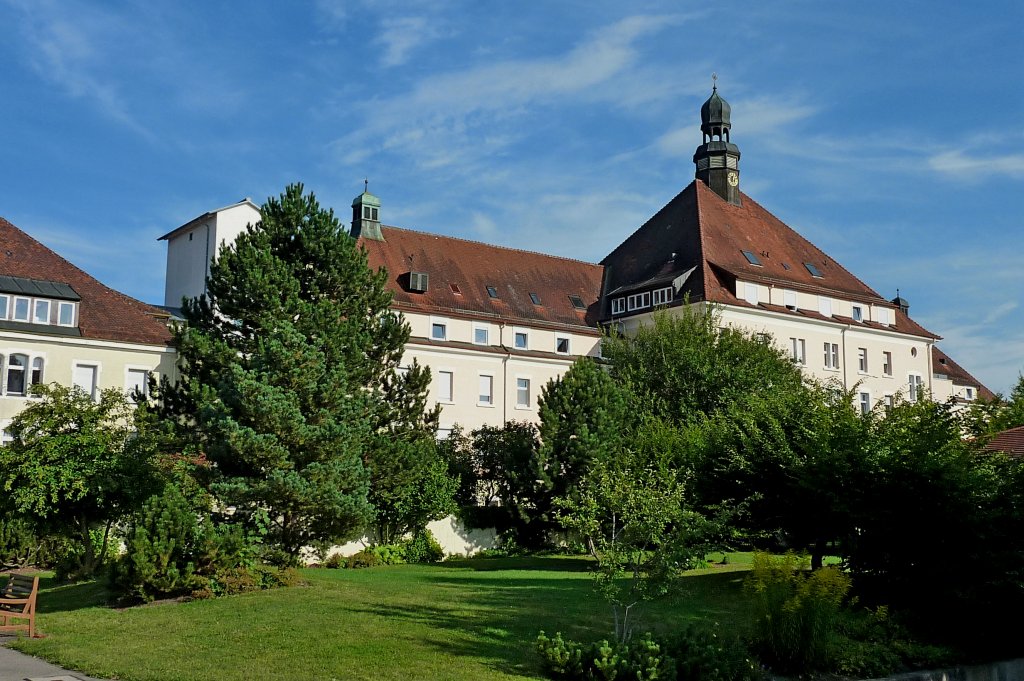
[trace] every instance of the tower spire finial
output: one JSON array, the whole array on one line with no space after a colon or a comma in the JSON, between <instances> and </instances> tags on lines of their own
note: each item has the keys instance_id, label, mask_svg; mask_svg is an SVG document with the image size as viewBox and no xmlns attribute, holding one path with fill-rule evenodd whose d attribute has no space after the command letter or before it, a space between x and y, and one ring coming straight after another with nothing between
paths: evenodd
<instances>
[{"instance_id":1,"label":"tower spire finial","mask_svg":"<svg viewBox=\"0 0 1024 681\"><path fill-rule=\"evenodd\" d=\"M714 72L710 75L712 76L713 84L713 92L717 92L717 81L718 77L716 72Z\"/></svg>"},{"instance_id":2,"label":"tower spire finial","mask_svg":"<svg viewBox=\"0 0 1024 681\"><path fill-rule=\"evenodd\" d=\"M364 178L364 192L368 192L368 178Z\"/></svg>"}]
</instances>

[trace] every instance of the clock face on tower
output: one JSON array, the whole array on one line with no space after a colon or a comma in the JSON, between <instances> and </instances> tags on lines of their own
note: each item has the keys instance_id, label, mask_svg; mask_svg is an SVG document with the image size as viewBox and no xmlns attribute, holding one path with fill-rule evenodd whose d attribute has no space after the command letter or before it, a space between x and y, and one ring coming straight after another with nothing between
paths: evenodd
<instances>
[{"instance_id":1,"label":"clock face on tower","mask_svg":"<svg viewBox=\"0 0 1024 681\"><path fill-rule=\"evenodd\" d=\"M735 187L738 185L738 175L734 172L730 172L727 176L727 180L729 185Z\"/></svg>"}]
</instances>

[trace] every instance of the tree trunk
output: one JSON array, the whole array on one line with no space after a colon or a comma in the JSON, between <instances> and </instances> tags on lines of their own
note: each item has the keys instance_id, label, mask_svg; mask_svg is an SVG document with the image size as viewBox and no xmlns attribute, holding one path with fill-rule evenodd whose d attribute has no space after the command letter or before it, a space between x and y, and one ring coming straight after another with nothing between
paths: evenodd
<instances>
[{"instance_id":1,"label":"tree trunk","mask_svg":"<svg viewBox=\"0 0 1024 681\"><path fill-rule=\"evenodd\" d=\"M823 565L823 558L827 543L824 539L817 539L815 542L811 557L811 566L812 570L820 569Z\"/></svg>"}]
</instances>

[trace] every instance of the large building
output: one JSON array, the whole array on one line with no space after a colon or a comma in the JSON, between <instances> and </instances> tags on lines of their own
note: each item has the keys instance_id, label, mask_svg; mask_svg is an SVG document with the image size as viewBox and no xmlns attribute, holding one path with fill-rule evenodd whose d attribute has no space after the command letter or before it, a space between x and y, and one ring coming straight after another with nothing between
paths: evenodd
<instances>
[{"instance_id":1,"label":"large building","mask_svg":"<svg viewBox=\"0 0 1024 681\"><path fill-rule=\"evenodd\" d=\"M351 232L367 251L371 266L387 268L395 309L404 313L413 330L404 359L430 366L433 375L432 396L442 407L442 434L456 424L469 428L515 420L536 420L538 392L548 380L563 373L577 355L599 355L601 330L610 326L627 333L648 322L657 309L678 310L685 304L715 304L724 323L765 335L791 356L811 376L855 391L858 408L866 410L891 403L899 395L914 401L924 392L938 400L955 399L965 402L992 394L934 345L941 338L912 320L905 299L887 300L740 190L740 149L731 140L731 109L715 90L701 109L703 141L694 153L695 179L598 264L594 264L382 225L382 202L366 190L353 200ZM248 224L259 220L258 207L247 199L195 218L161 238L168 241L166 306L180 306L182 297L202 294L210 260L222 243L230 243Z\"/></svg>"},{"instance_id":2,"label":"large building","mask_svg":"<svg viewBox=\"0 0 1024 681\"><path fill-rule=\"evenodd\" d=\"M2 442L9 440L6 429L12 418L34 399L29 395L32 384L55 382L79 387L94 397L104 388L115 388L132 394L136 388L145 391L150 374L175 376L175 354L163 311L110 289L10 223L0 217L0 434Z\"/></svg>"}]
</instances>

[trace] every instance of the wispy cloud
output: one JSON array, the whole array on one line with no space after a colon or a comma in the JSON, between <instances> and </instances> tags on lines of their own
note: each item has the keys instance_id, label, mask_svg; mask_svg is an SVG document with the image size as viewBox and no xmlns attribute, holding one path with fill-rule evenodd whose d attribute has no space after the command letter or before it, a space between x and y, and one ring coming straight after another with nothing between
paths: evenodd
<instances>
[{"instance_id":1,"label":"wispy cloud","mask_svg":"<svg viewBox=\"0 0 1024 681\"><path fill-rule=\"evenodd\" d=\"M935 154L928 158L928 165L932 170L961 179L980 181L993 175L1006 174L1016 177L1024 177L1024 154L1016 153L1001 155L995 155L973 154L963 149L954 149Z\"/></svg>"},{"instance_id":2,"label":"wispy cloud","mask_svg":"<svg viewBox=\"0 0 1024 681\"><path fill-rule=\"evenodd\" d=\"M407 16L403 17L387 18L382 21L381 33L376 41L385 47L381 59L381 65L385 67L395 67L405 63L413 51L445 35L438 26L436 19L432 19L422 16Z\"/></svg>"}]
</instances>

